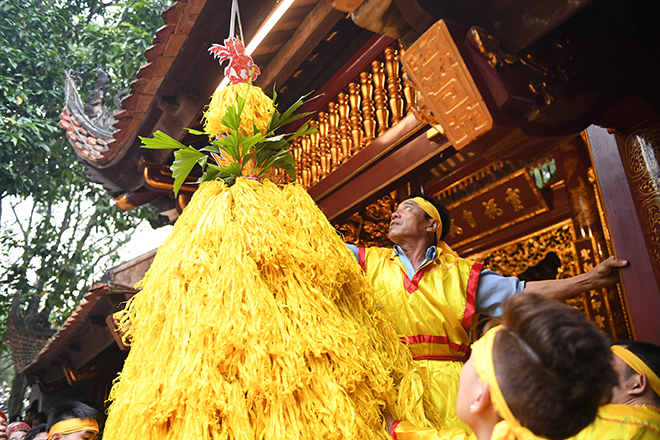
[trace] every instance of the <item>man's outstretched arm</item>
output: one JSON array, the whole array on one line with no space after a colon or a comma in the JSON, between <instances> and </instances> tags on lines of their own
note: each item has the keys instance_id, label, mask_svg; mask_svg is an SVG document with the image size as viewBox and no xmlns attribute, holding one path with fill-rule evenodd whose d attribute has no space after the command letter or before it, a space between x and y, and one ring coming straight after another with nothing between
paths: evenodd
<instances>
[{"instance_id":1,"label":"man's outstretched arm","mask_svg":"<svg viewBox=\"0 0 660 440\"><path fill-rule=\"evenodd\" d=\"M564 300L572 297L580 293L605 287L615 284L619 279L619 268L624 267L628 265L628 260L618 259L611 257L605 260L588 272L570 278L557 280L531 281L525 284L524 293L536 293L549 299Z\"/></svg>"}]
</instances>

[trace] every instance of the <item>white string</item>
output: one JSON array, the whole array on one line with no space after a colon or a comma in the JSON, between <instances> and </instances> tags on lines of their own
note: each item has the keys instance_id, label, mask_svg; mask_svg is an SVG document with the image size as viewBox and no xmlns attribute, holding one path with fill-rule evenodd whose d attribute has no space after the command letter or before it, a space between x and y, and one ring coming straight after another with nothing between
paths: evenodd
<instances>
[{"instance_id":1,"label":"white string","mask_svg":"<svg viewBox=\"0 0 660 440\"><path fill-rule=\"evenodd\" d=\"M238 39L245 44L243 33L242 25L238 5L238 0L232 0L232 5L230 15L231 19L230 23L230 27L229 38L234 38L239 37ZM238 27L239 35L236 35L235 30L235 24L238 23Z\"/></svg>"}]
</instances>

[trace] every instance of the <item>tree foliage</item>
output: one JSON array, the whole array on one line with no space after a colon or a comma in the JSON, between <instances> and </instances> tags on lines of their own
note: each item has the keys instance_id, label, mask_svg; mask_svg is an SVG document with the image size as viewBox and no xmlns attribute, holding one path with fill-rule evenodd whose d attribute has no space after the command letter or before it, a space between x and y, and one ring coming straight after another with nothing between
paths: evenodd
<instances>
[{"instance_id":1,"label":"tree foliage","mask_svg":"<svg viewBox=\"0 0 660 440\"><path fill-rule=\"evenodd\" d=\"M62 130L57 124L64 104L64 74L69 68L82 73L82 94L85 101L85 88L91 88L96 79L92 71L96 67L105 70L111 79L110 96L127 87L144 60L143 53L162 21L159 13L169 4L169 0L117 0L106 2L99 0L0 0L0 172L0 262L0 319L5 321L12 302L20 301L23 317L40 317L55 326L61 323L77 304L94 278L117 259L116 249L126 242L137 224L154 214L147 208L124 212L119 210L102 188L89 182Z\"/></svg>"}]
</instances>

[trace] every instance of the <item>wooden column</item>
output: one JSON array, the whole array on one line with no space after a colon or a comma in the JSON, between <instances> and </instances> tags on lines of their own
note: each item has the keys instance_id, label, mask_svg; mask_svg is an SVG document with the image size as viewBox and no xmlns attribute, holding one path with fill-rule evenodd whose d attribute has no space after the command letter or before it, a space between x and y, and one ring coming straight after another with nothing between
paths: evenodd
<instances>
[{"instance_id":1,"label":"wooden column","mask_svg":"<svg viewBox=\"0 0 660 440\"><path fill-rule=\"evenodd\" d=\"M608 245L599 214L599 205L595 189L589 176L591 163L586 145L579 136L556 150L555 157L564 173L565 186L576 237L574 244L577 261L578 273L586 273L613 253ZM581 294L586 312L593 321L614 340L632 338L632 330L620 285L606 289L594 290Z\"/></svg>"},{"instance_id":2,"label":"wooden column","mask_svg":"<svg viewBox=\"0 0 660 440\"><path fill-rule=\"evenodd\" d=\"M630 261L630 266L620 271L632 321L634 334L637 339L660 344L660 288L652 257L659 250L648 247L652 238L643 228L643 217L648 213L639 209L636 203L635 194L639 194L637 182L630 182L629 177L637 174L627 166L643 157L635 158L634 150L626 147L626 138L619 135L611 134L604 128L592 125L587 130L587 138L606 215L616 256ZM623 161L622 157L627 153L632 156ZM657 194L657 185L654 190Z\"/></svg>"}]
</instances>

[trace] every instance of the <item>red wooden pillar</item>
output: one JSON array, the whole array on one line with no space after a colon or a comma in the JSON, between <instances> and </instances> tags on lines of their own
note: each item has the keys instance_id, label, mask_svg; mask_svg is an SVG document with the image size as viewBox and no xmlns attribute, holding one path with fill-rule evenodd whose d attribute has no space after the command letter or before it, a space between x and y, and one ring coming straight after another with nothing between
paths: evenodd
<instances>
[{"instance_id":1,"label":"red wooden pillar","mask_svg":"<svg viewBox=\"0 0 660 440\"><path fill-rule=\"evenodd\" d=\"M657 171L653 169L653 159L658 164L658 146L647 148L640 148L630 141L630 136L611 134L604 128L592 125L587 130L587 137L615 252L617 257L628 259L630 266L621 270L622 280L635 335L637 339L660 344L660 283L658 267L659 262L653 258L658 255L657 236L660 232L660 219L649 218L649 204L644 204L643 198L658 199ZM644 177L640 178L640 164L648 164L652 166L641 173ZM642 140L646 137L643 133L638 133Z\"/></svg>"},{"instance_id":2,"label":"red wooden pillar","mask_svg":"<svg viewBox=\"0 0 660 440\"><path fill-rule=\"evenodd\" d=\"M555 156L564 171L564 179L574 226L576 234L575 248L579 273L587 272L610 255L606 239L603 232L594 186L589 179L588 170L591 166L588 152L582 138L578 136L555 151ZM617 286L613 286L606 289L592 290L582 294L586 312L593 321L614 340L623 339L628 339L632 337L628 314Z\"/></svg>"}]
</instances>

